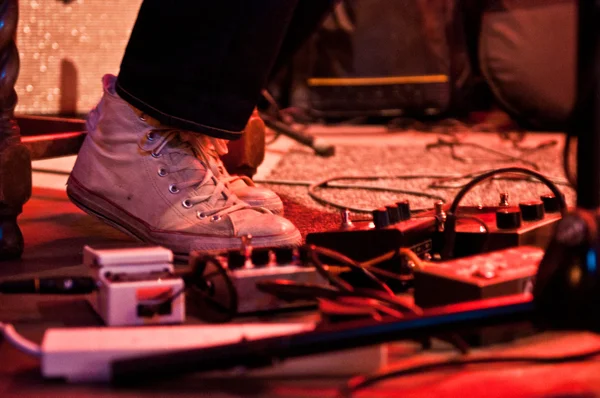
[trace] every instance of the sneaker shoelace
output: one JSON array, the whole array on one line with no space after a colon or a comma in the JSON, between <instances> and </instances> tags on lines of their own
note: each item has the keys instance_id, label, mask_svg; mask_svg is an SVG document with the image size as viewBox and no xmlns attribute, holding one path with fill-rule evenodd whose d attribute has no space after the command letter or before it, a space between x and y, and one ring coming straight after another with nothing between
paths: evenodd
<instances>
[{"instance_id":1,"label":"sneaker shoelace","mask_svg":"<svg viewBox=\"0 0 600 398\"><path fill-rule=\"evenodd\" d=\"M185 156L184 160L175 165L167 166L166 173L180 173L189 172L185 180L177 183L177 189L194 188L196 193L207 193L191 196L184 200L184 206L191 207L201 203L206 203L210 209L198 212L199 218L214 216L223 216L241 209L255 208L238 199L227 187L225 182L217 178L203 160L202 148L194 144L193 133L188 133L177 130L161 129L154 129L152 133L157 133L162 137L160 142L153 151L153 156L160 156L162 151L168 148L170 153L177 153ZM262 207L255 210L265 211Z\"/></svg>"},{"instance_id":2,"label":"sneaker shoelace","mask_svg":"<svg viewBox=\"0 0 600 398\"><path fill-rule=\"evenodd\" d=\"M217 157L217 168L220 174L219 177L220 179L228 188L238 181L242 182L247 186L255 186L255 185L251 178L244 175L230 175L225 168L221 161Z\"/></svg>"},{"instance_id":3,"label":"sneaker shoelace","mask_svg":"<svg viewBox=\"0 0 600 398\"><path fill-rule=\"evenodd\" d=\"M211 167L211 171L229 188L234 188L234 184L237 182L246 186L255 186L255 185L251 178L241 175L230 175L226 169L220 157L228 153L227 140L204 136L194 135L194 145L198 148L200 153L204 156L203 159L209 166L214 165L214 168Z\"/></svg>"}]
</instances>

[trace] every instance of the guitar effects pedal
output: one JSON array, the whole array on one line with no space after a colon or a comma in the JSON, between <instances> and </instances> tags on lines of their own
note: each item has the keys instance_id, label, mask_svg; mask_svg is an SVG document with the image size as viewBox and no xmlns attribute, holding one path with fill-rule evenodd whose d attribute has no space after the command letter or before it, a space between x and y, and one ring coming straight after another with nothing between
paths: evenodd
<instances>
[{"instance_id":1,"label":"guitar effects pedal","mask_svg":"<svg viewBox=\"0 0 600 398\"><path fill-rule=\"evenodd\" d=\"M455 236L452 244L452 257L457 258L513 247L526 245L545 248L551 239L556 224L561 218L559 201L552 195L542 195L539 200L522 202L515 206L508 203L508 193L501 193L499 206L459 206L456 216ZM448 244L443 233L438 231L435 238L436 248ZM481 225L485 222L486 228Z\"/></svg>"},{"instance_id":2,"label":"guitar effects pedal","mask_svg":"<svg viewBox=\"0 0 600 398\"><path fill-rule=\"evenodd\" d=\"M516 294L531 292L538 266L544 254L544 250L540 248L531 246L522 246L436 263L428 263L422 268L414 270L414 292L415 304L422 308L427 308Z\"/></svg>"}]
</instances>

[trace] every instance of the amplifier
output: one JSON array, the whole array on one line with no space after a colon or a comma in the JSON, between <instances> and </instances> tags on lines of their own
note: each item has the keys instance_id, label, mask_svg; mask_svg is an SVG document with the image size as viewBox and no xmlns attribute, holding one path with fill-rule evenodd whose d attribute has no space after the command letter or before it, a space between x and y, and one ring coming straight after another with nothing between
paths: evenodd
<instances>
[{"instance_id":1,"label":"amplifier","mask_svg":"<svg viewBox=\"0 0 600 398\"><path fill-rule=\"evenodd\" d=\"M450 101L449 79L448 75L437 75L407 76L365 77L343 78L310 78L307 82L310 89L310 99L313 113L318 116L323 115L334 117L352 116L358 114L366 114L386 116L400 116L406 113L434 116L442 112Z\"/></svg>"},{"instance_id":2,"label":"amplifier","mask_svg":"<svg viewBox=\"0 0 600 398\"><path fill-rule=\"evenodd\" d=\"M142 0L114 0L110 1L94 0L57 1L21 0L19 4L19 24L17 30L17 42L21 63L21 67L16 89L19 99L16 109L16 113L29 114L52 114L71 115L87 113L97 102L102 94L101 79L105 73L118 73L120 63Z\"/></svg>"},{"instance_id":3,"label":"amplifier","mask_svg":"<svg viewBox=\"0 0 600 398\"><path fill-rule=\"evenodd\" d=\"M470 73L461 32L464 27L458 17L455 1L435 1L425 0L403 1L377 0L342 0L316 33L308 50L305 76L307 94L297 96L299 101L307 100L311 113L318 117L382 116L386 117L409 116L435 116L448 110L456 96L455 90L461 90Z\"/></svg>"}]
</instances>

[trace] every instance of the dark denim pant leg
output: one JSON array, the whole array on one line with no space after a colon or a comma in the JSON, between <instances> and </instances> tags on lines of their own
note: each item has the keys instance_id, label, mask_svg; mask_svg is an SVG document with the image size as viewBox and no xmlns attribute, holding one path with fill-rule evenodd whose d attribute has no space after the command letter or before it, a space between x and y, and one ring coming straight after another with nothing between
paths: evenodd
<instances>
[{"instance_id":1,"label":"dark denim pant leg","mask_svg":"<svg viewBox=\"0 0 600 398\"><path fill-rule=\"evenodd\" d=\"M142 4L122 62L116 89L122 98L137 108L165 124L221 138L232 139L239 138L265 84L277 55L298 0L172 0L144 0Z\"/></svg>"},{"instance_id":2,"label":"dark denim pant leg","mask_svg":"<svg viewBox=\"0 0 600 398\"><path fill-rule=\"evenodd\" d=\"M334 8L341 0L301 0L298 4L294 12L292 19L289 24L284 40L271 72L271 78L275 76L282 68L290 63L294 55L302 46L308 40Z\"/></svg>"}]
</instances>

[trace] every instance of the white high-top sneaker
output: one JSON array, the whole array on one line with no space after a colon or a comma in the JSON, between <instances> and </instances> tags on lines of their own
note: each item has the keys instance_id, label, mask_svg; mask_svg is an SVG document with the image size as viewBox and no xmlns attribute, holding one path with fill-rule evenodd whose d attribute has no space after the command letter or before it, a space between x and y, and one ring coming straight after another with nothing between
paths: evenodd
<instances>
[{"instance_id":1,"label":"white high-top sneaker","mask_svg":"<svg viewBox=\"0 0 600 398\"><path fill-rule=\"evenodd\" d=\"M251 234L253 247L293 246L301 242L300 233L291 222L263 208L252 206L238 199L201 159L206 159L201 146L195 145L197 135L169 128L155 127L136 115L133 109L114 90L115 76L106 75L103 79L104 95L97 107L89 113L87 124L88 133L68 182L67 193L71 200L83 210L100 218L111 225L143 241L164 246L179 254L186 254L193 250L223 250L240 248L242 238Z\"/></svg>"}]
</instances>

